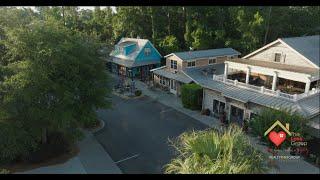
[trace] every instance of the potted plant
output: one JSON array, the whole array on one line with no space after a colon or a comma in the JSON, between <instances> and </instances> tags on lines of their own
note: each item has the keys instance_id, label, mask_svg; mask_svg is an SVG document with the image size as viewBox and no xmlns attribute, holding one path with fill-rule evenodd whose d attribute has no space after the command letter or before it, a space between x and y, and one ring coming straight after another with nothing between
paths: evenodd
<instances>
[{"instance_id":1,"label":"potted plant","mask_svg":"<svg viewBox=\"0 0 320 180\"><path fill-rule=\"evenodd\" d=\"M210 110L208 109L204 109L201 111L201 115L204 115L209 116L210 114Z\"/></svg>"}]
</instances>

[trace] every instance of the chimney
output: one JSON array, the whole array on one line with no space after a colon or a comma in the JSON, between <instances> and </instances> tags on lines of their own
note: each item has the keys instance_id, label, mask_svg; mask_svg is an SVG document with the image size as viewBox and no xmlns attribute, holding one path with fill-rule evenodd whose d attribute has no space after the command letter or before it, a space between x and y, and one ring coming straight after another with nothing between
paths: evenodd
<instances>
[{"instance_id":1,"label":"chimney","mask_svg":"<svg viewBox=\"0 0 320 180\"><path fill-rule=\"evenodd\" d=\"M289 123L286 123L286 126L285 126L288 131L289 131Z\"/></svg>"}]
</instances>

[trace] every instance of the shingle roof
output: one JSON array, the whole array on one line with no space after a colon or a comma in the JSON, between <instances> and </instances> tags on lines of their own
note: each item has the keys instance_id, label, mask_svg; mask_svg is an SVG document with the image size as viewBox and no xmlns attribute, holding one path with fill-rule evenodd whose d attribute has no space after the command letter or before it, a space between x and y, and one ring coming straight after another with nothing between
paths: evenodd
<instances>
[{"instance_id":1,"label":"shingle roof","mask_svg":"<svg viewBox=\"0 0 320 180\"><path fill-rule=\"evenodd\" d=\"M286 38L281 38L282 42L283 41L298 52L307 58L319 67L319 57L320 51L319 53L320 43L320 37L319 35L315 35L313 36L294 37Z\"/></svg>"},{"instance_id":2,"label":"shingle roof","mask_svg":"<svg viewBox=\"0 0 320 180\"><path fill-rule=\"evenodd\" d=\"M203 87L221 92L224 96L238 100L244 102L244 103L249 102L255 103L264 106L279 109L279 108L290 109L298 112L307 117L319 114L319 97L320 97L319 93L309 98L302 99L297 102L293 102L288 100L261 93L247 89L237 87L232 85L217 81L213 80L212 74L207 76L202 73L202 69L206 67L200 67L198 68L193 68L185 69L184 72L185 74ZM223 69L220 64L218 68ZM217 75L220 73L216 73Z\"/></svg>"},{"instance_id":3,"label":"shingle roof","mask_svg":"<svg viewBox=\"0 0 320 180\"><path fill-rule=\"evenodd\" d=\"M213 57L229 55L240 55L241 53L231 48L222 48L218 49L214 49L202 50L194 51L178 52L172 53L179 57L181 59L186 61L194 59L202 58Z\"/></svg>"}]
</instances>

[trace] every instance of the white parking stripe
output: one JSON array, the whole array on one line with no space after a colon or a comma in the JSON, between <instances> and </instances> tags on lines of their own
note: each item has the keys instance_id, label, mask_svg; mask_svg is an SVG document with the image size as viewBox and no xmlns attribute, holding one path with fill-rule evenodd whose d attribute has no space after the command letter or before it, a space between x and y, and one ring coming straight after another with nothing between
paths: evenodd
<instances>
[{"instance_id":1,"label":"white parking stripe","mask_svg":"<svg viewBox=\"0 0 320 180\"><path fill-rule=\"evenodd\" d=\"M136 154L136 155L131 156L124 159L120 160L114 163L116 163L117 164L130 159L138 157L140 154Z\"/></svg>"}]
</instances>

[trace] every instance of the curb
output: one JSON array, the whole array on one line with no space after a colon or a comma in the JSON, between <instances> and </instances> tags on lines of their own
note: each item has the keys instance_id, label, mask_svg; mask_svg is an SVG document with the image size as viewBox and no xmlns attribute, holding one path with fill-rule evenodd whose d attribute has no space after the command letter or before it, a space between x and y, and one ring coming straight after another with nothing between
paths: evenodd
<instances>
[{"instance_id":1,"label":"curb","mask_svg":"<svg viewBox=\"0 0 320 180\"><path fill-rule=\"evenodd\" d=\"M113 91L112 94L127 100L134 99L138 99L144 97L144 95L143 94L139 96L130 97L117 93Z\"/></svg>"},{"instance_id":2,"label":"curb","mask_svg":"<svg viewBox=\"0 0 320 180\"><path fill-rule=\"evenodd\" d=\"M98 149L102 150L103 154L101 155L106 155L105 159L106 158L110 160L110 162L111 166L116 169L113 169L116 171L108 172L103 172L102 174L123 174L122 170L120 168L111 157L110 155L100 142L96 139L94 134L90 131L86 131L88 132L85 132L86 138L91 138L92 142L91 143L95 144L98 148ZM80 157L81 149L80 152L78 156L80 160L83 165L85 170L86 170L87 174L100 174L102 173L98 171L97 170L97 169L90 167L91 168L87 168L88 164L86 166L83 161L84 159ZM103 168L105 167L99 166L101 167L97 166L100 171L103 170L107 170ZM90 162L89 165L92 165L92 162Z\"/></svg>"},{"instance_id":3,"label":"curb","mask_svg":"<svg viewBox=\"0 0 320 180\"><path fill-rule=\"evenodd\" d=\"M97 120L100 121L101 125L100 127L89 131L92 133L96 133L101 130L105 127L105 122L103 120L99 119Z\"/></svg>"}]
</instances>

